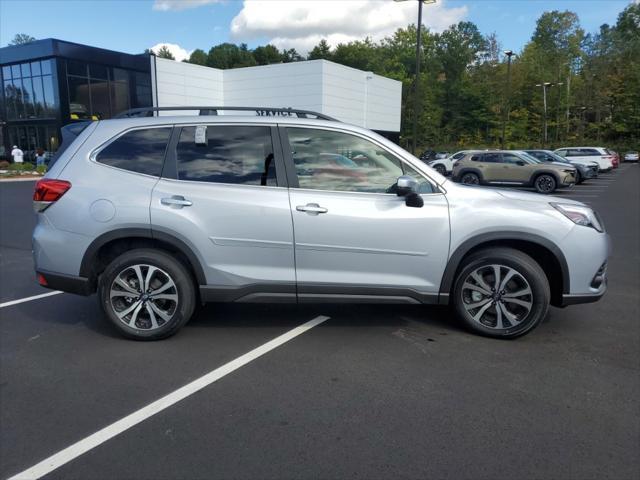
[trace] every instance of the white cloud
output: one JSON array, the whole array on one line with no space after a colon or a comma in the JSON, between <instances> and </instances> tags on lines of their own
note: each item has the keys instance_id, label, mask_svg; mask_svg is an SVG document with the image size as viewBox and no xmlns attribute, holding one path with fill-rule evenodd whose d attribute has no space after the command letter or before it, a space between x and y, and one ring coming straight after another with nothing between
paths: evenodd
<instances>
[{"instance_id":1,"label":"white cloud","mask_svg":"<svg viewBox=\"0 0 640 480\"><path fill-rule=\"evenodd\" d=\"M163 11L176 10L182 10L200 7L209 4L218 3L222 0L155 0L153 6L153 10Z\"/></svg>"},{"instance_id":2,"label":"white cloud","mask_svg":"<svg viewBox=\"0 0 640 480\"><path fill-rule=\"evenodd\" d=\"M324 37L333 48L339 43L363 39L368 36L375 41L392 34L397 29L417 22L417 1L396 2L390 1L340 0L308 0L302 1L280 0L245 0L241 11L231 22L231 36L236 41L266 38L272 43L280 48L295 48L302 53L306 53ZM435 4L423 6L423 24L433 31L441 31L467 17L468 10L466 6L446 8L444 0L438 0Z\"/></svg>"},{"instance_id":3,"label":"white cloud","mask_svg":"<svg viewBox=\"0 0 640 480\"><path fill-rule=\"evenodd\" d=\"M153 52L157 54L158 52L163 46L167 47L174 57L176 61L181 61L187 58L191 55L192 51L188 51L176 44L166 43L159 43L150 48Z\"/></svg>"}]
</instances>

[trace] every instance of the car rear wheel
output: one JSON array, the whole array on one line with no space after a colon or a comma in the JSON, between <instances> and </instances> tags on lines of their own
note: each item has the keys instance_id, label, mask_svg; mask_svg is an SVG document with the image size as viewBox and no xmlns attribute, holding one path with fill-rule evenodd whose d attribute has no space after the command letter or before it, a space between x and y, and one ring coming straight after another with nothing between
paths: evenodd
<instances>
[{"instance_id":1,"label":"car rear wheel","mask_svg":"<svg viewBox=\"0 0 640 480\"><path fill-rule=\"evenodd\" d=\"M547 278L540 266L529 256L517 250L506 248L493 248L479 251L469 257L465 262L456 280L453 295L453 307L468 328L479 334L499 338L514 338L528 333L541 323L547 313L550 300L550 291Z\"/></svg>"},{"instance_id":2,"label":"car rear wheel","mask_svg":"<svg viewBox=\"0 0 640 480\"><path fill-rule=\"evenodd\" d=\"M433 167L438 173L444 176L446 175L446 167L445 169L444 165L438 164Z\"/></svg>"},{"instance_id":3,"label":"car rear wheel","mask_svg":"<svg viewBox=\"0 0 640 480\"><path fill-rule=\"evenodd\" d=\"M460 180L462 184L469 185L479 185L480 181L479 177L476 173L469 172L462 175L461 180Z\"/></svg>"},{"instance_id":4,"label":"car rear wheel","mask_svg":"<svg viewBox=\"0 0 640 480\"><path fill-rule=\"evenodd\" d=\"M99 278L98 295L101 307L107 317L120 333L129 338L140 340L156 340L168 337L176 333L192 316L196 303L195 286L189 273L181 263L169 255L161 251L149 249L136 249L121 255L111 262Z\"/></svg>"},{"instance_id":5,"label":"car rear wheel","mask_svg":"<svg viewBox=\"0 0 640 480\"><path fill-rule=\"evenodd\" d=\"M534 187L538 193L549 194L554 192L556 188L557 183L553 175L547 174L544 174L537 176L534 182Z\"/></svg>"}]
</instances>

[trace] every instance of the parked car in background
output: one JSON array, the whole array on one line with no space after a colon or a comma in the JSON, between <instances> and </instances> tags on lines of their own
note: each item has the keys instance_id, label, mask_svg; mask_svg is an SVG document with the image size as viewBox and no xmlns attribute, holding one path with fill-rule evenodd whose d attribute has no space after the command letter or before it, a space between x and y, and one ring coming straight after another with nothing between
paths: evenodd
<instances>
[{"instance_id":1,"label":"parked car in background","mask_svg":"<svg viewBox=\"0 0 640 480\"><path fill-rule=\"evenodd\" d=\"M525 192L470 188L452 183L389 140L369 130L304 111L278 109L293 116L220 115L136 117L87 122L74 141L61 150L44 178L36 183L33 201L38 220L33 235L33 255L38 282L46 287L84 295L95 293L106 318L125 336L146 341L169 337L188 321L200 302L354 303L451 304L464 323L477 334L511 339L529 333L545 319L549 307L598 301L607 290L606 264L610 241L597 214L587 205L568 199L549 198ZM525 170L530 166L511 152L491 154L520 162ZM555 181L555 166L542 165ZM122 116L160 109L136 109ZM164 107L187 111L194 107Z\"/></svg>"},{"instance_id":2,"label":"parked car in background","mask_svg":"<svg viewBox=\"0 0 640 480\"><path fill-rule=\"evenodd\" d=\"M574 186L576 180L576 168L572 166L543 163L523 152L515 151L483 151L469 153L455 163L452 174L454 181L471 185L501 185L534 187L538 193L550 194L559 188Z\"/></svg>"},{"instance_id":3,"label":"parked car in background","mask_svg":"<svg viewBox=\"0 0 640 480\"><path fill-rule=\"evenodd\" d=\"M436 159L426 162L429 166L437 171L442 175L451 175L453 167L456 161L464 157L466 153L470 152L472 150L464 150L466 151L461 151L449 156L444 158Z\"/></svg>"},{"instance_id":4,"label":"parked car in background","mask_svg":"<svg viewBox=\"0 0 640 480\"><path fill-rule=\"evenodd\" d=\"M569 160L571 162L575 160L579 160L594 161L598 163L600 172L606 172L612 170L613 166L613 157L604 147L566 147L564 148L557 149L553 152Z\"/></svg>"},{"instance_id":5,"label":"parked car in background","mask_svg":"<svg viewBox=\"0 0 640 480\"><path fill-rule=\"evenodd\" d=\"M624 162L638 162L639 160L639 152L637 151L629 151L624 154Z\"/></svg>"},{"instance_id":6,"label":"parked car in background","mask_svg":"<svg viewBox=\"0 0 640 480\"><path fill-rule=\"evenodd\" d=\"M525 150L524 152L543 162L570 165L574 166L576 169L576 184L581 184L584 180L598 177L598 165L595 161L575 160L571 160L561 157L553 152L548 150Z\"/></svg>"}]
</instances>

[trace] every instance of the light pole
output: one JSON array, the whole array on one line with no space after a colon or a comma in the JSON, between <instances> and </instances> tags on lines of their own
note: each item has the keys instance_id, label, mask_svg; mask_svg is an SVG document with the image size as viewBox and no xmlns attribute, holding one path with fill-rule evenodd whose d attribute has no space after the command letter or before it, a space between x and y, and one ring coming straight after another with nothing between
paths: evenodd
<instances>
[{"instance_id":1,"label":"light pole","mask_svg":"<svg viewBox=\"0 0 640 480\"><path fill-rule=\"evenodd\" d=\"M414 83L414 102L413 125L412 144L412 148L414 155L417 155L417 135L418 113L420 107L419 86L420 65L421 51L421 36L422 14L423 4L428 4L435 3L437 0L418 0L418 17L417 32L416 55L416 71ZM397 2L406 1L408 0L393 0Z\"/></svg>"},{"instance_id":2,"label":"light pole","mask_svg":"<svg viewBox=\"0 0 640 480\"><path fill-rule=\"evenodd\" d=\"M543 91L543 102L544 114L543 118L544 124L544 134L543 147L545 147L547 143L548 139L547 128L547 89L556 85L562 85L562 83L555 84L551 82L544 82L540 84L536 84L536 87L542 87Z\"/></svg>"},{"instance_id":3,"label":"light pole","mask_svg":"<svg viewBox=\"0 0 640 480\"><path fill-rule=\"evenodd\" d=\"M505 50L504 53L508 58L506 87L505 104L503 108L502 128L501 143L501 149L505 150L505 141L506 123L509 115L510 105L510 87L511 65L511 58L514 54L512 50Z\"/></svg>"}]
</instances>

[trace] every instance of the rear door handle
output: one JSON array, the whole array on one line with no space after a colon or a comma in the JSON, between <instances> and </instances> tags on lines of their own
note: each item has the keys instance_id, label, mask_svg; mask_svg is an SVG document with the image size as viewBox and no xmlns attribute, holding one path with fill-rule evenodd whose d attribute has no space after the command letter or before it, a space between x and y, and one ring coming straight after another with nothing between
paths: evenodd
<instances>
[{"instance_id":1,"label":"rear door handle","mask_svg":"<svg viewBox=\"0 0 640 480\"><path fill-rule=\"evenodd\" d=\"M180 195L174 195L170 197L166 197L161 199L161 204L176 208L180 208L193 205L193 203Z\"/></svg>"},{"instance_id":2,"label":"rear door handle","mask_svg":"<svg viewBox=\"0 0 640 480\"><path fill-rule=\"evenodd\" d=\"M300 205L296 206L296 210L301 212L305 212L313 215L317 215L323 213L327 213L328 209L320 206L316 203L309 203L305 205Z\"/></svg>"}]
</instances>

